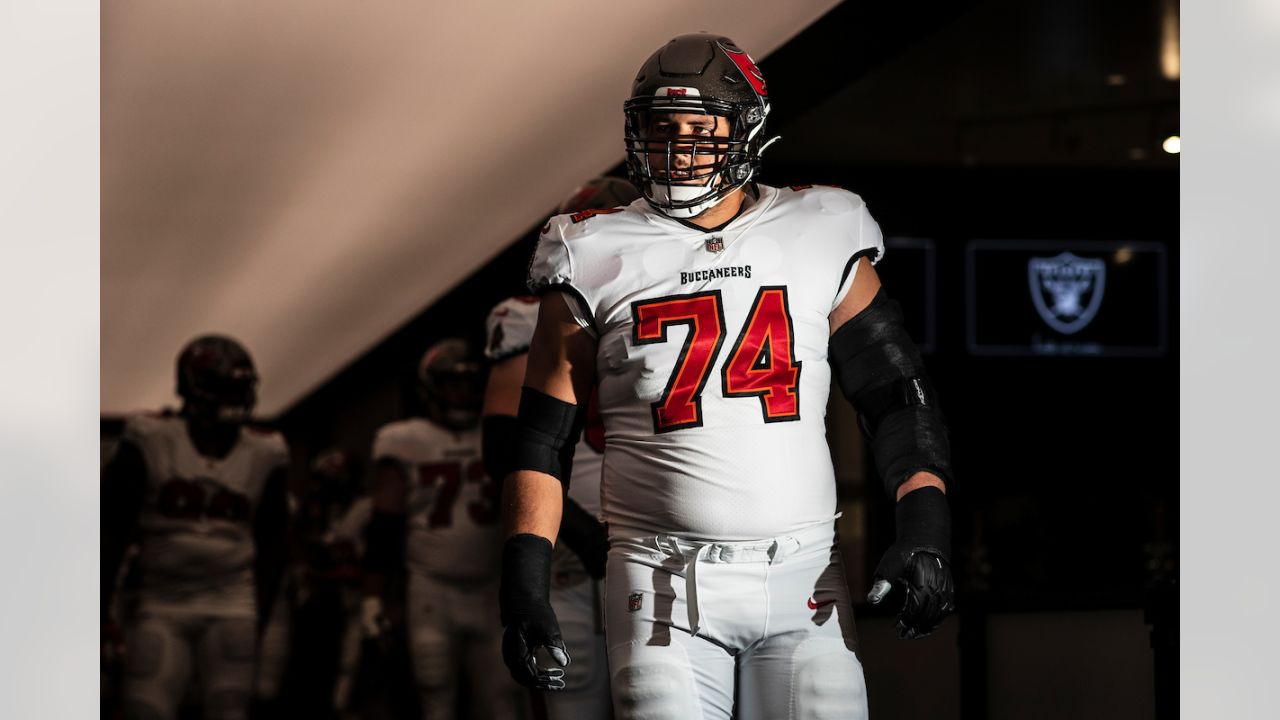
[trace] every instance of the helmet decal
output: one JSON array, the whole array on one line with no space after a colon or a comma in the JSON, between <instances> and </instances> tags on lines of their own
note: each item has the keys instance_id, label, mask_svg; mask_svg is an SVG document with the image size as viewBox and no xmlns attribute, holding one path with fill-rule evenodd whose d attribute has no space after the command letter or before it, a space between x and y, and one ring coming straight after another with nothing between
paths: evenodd
<instances>
[{"instance_id":1,"label":"helmet decal","mask_svg":"<svg viewBox=\"0 0 1280 720\"><path fill-rule=\"evenodd\" d=\"M726 47L724 43L718 43L720 47L738 68L756 93L763 98L768 98L767 88L764 78L757 66L747 53L743 51Z\"/></svg>"},{"instance_id":2,"label":"helmet decal","mask_svg":"<svg viewBox=\"0 0 1280 720\"><path fill-rule=\"evenodd\" d=\"M697 97L701 95L700 91L696 88L688 87L664 86L658 88L654 94L657 97Z\"/></svg>"}]
</instances>

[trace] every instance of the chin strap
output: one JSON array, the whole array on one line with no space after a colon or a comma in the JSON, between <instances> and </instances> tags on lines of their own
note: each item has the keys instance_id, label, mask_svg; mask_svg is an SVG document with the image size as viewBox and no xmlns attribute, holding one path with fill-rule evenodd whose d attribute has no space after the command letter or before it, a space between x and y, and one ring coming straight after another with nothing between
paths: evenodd
<instances>
[{"instance_id":1,"label":"chin strap","mask_svg":"<svg viewBox=\"0 0 1280 720\"><path fill-rule=\"evenodd\" d=\"M663 200L671 200L675 202L687 202L701 195L706 186L688 185L667 185L663 183L649 183L650 191L646 198L657 211L669 217L677 219L688 219L699 215L720 202L735 190L744 186L752 179L754 173L749 172L745 178L724 190L711 193L707 199L693 206L676 208L666 207L659 203ZM671 194L666 194L669 186ZM716 178L721 177L718 172Z\"/></svg>"}]
</instances>

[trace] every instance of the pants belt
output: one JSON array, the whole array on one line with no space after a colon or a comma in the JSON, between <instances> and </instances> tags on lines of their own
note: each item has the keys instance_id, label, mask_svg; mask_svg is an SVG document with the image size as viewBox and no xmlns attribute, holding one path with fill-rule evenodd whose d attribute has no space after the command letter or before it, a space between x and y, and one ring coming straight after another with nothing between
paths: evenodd
<instances>
[{"instance_id":1,"label":"pants belt","mask_svg":"<svg viewBox=\"0 0 1280 720\"><path fill-rule=\"evenodd\" d=\"M731 542L714 542L700 543L670 535L662 534L655 536L656 547L672 556L680 558L684 563L686 586L686 601L690 634L696 635L700 627L700 614L698 608L698 566L702 564L757 562L779 563L806 545L797 536L811 543L810 530L830 526L831 520L825 520L810 527L802 528L793 534L766 540Z\"/></svg>"}]
</instances>

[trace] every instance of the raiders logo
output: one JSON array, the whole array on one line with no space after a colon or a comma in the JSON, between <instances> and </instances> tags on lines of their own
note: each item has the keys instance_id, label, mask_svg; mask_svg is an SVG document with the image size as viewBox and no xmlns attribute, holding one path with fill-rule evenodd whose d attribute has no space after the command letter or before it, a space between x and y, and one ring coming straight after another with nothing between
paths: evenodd
<instances>
[{"instance_id":1,"label":"raiders logo","mask_svg":"<svg viewBox=\"0 0 1280 720\"><path fill-rule=\"evenodd\" d=\"M1033 303L1039 315L1051 328L1065 335L1076 333L1086 327L1094 318L1100 306L1105 286L1105 261L1098 259L1079 258L1068 251L1051 258L1032 258L1028 264L1029 282Z\"/></svg>"}]
</instances>

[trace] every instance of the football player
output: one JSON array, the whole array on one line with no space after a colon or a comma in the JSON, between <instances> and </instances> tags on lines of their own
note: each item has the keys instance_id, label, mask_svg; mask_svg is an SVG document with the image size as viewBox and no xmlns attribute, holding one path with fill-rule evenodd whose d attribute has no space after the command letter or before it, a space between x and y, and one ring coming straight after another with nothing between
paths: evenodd
<instances>
[{"instance_id":1,"label":"football player","mask_svg":"<svg viewBox=\"0 0 1280 720\"><path fill-rule=\"evenodd\" d=\"M553 720L611 717L611 707L600 601L607 546L606 530L600 520L600 475L603 456L603 428L593 393L589 401L586 430L576 445L572 476L564 503L559 536L563 543L553 551L551 602L557 616L567 650L578 662L576 672L567 677L564 691L543 696L548 716ZM538 316L538 296L517 296L500 302L488 315L486 356L492 365L485 393L483 435L485 463L493 477L503 478L511 466L517 430L516 415L526 368L526 357ZM626 180L602 176L582 186L559 206L559 214L606 210L629 205L640 193Z\"/></svg>"},{"instance_id":2,"label":"football player","mask_svg":"<svg viewBox=\"0 0 1280 720\"><path fill-rule=\"evenodd\" d=\"M292 571L287 574L261 638L255 690L257 712L263 717L275 717L287 712L327 716L345 709L352 670L358 658L362 593L360 555L370 509L370 498L361 492L360 463L347 451L336 447L324 450L313 459L302 496L291 499L294 552ZM305 697L290 692L288 688L306 688ZM287 707L280 701L289 698ZM322 692L333 687L334 693Z\"/></svg>"},{"instance_id":3,"label":"football player","mask_svg":"<svg viewBox=\"0 0 1280 720\"><path fill-rule=\"evenodd\" d=\"M774 188L755 182L770 107L765 79L747 53L722 35L680 35L654 53L639 70L625 105L627 169L644 198L620 210L555 217L543 230L530 269L530 288L543 295L518 411L520 426L513 474L505 480L501 603L505 662L519 682L538 688L562 688L569 658L548 592L553 543L561 526L563 485L593 383L607 434L600 490L610 543L605 586L605 621L614 710L620 718L863 718L868 712L846 581L834 543L835 481L823 421L832 374L859 412L888 495L896 501L897 540L878 566L870 601L883 603L894 586L905 599L897 621L902 638L931 632L952 607L946 482L950 475L946 431L917 349L902 329L901 312L883 291L873 266L885 253L880 231L859 195L831 187Z\"/></svg>"},{"instance_id":4,"label":"football player","mask_svg":"<svg viewBox=\"0 0 1280 720\"><path fill-rule=\"evenodd\" d=\"M257 375L249 355L239 343L225 336L209 335L192 340L182 351L177 361L177 389L184 402L178 414L134 416L126 422L118 449L102 477L102 608L110 608L116 574L129 543L137 541L137 591L126 626L123 711L125 718L174 718L193 673L199 678L204 718L245 719L253 686L258 613L274 596L284 564L288 509L285 482L288 451L282 435L247 426L256 398Z\"/></svg>"},{"instance_id":5,"label":"football player","mask_svg":"<svg viewBox=\"0 0 1280 720\"><path fill-rule=\"evenodd\" d=\"M427 415L390 423L376 433L372 456L376 465L365 556L366 578L363 620L367 635L376 636L384 625L382 597L386 576L407 563L408 579L406 614L414 672L425 718L455 718L460 672L466 672L473 716L502 719L524 716L528 695L503 674L492 671L500 659L500 635L490 621L497 609L497 573L500 550L497 484L490 479L482 464L479 422L483 388L480 358L467 341L450 338L434 343L420 361L418 380Z\"/></svg>"}]
</instances>

